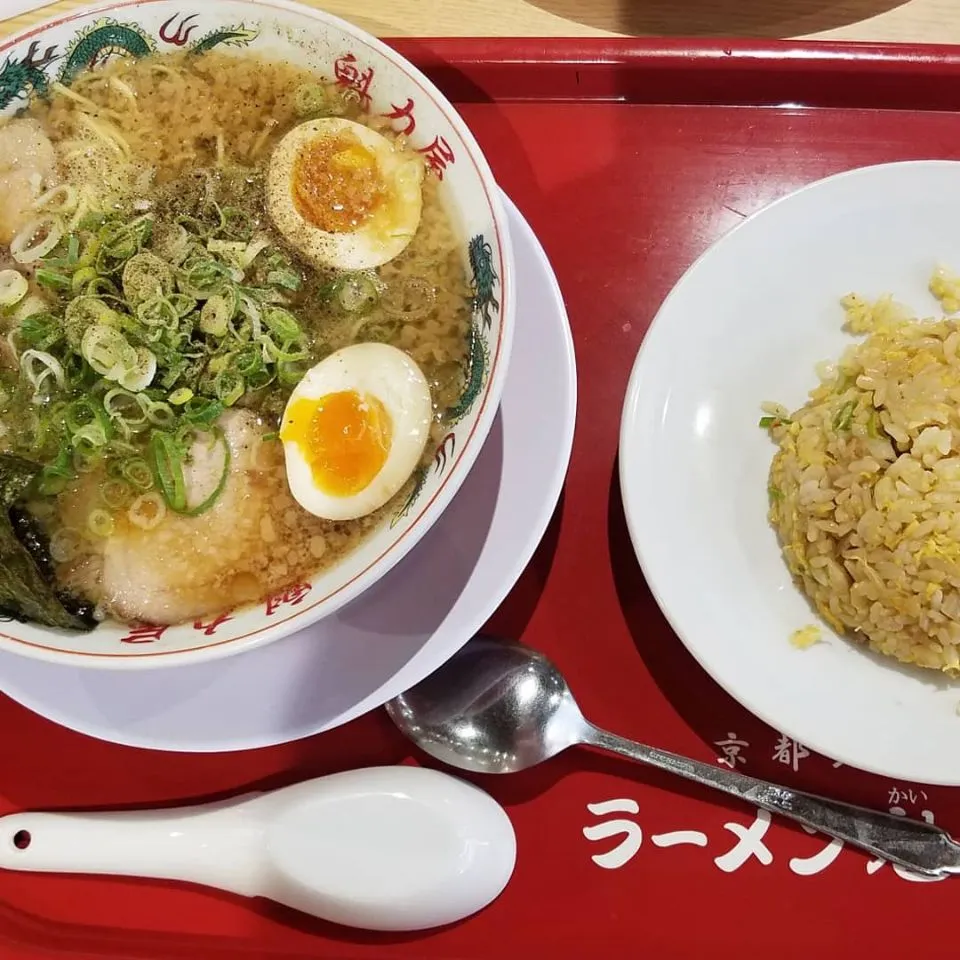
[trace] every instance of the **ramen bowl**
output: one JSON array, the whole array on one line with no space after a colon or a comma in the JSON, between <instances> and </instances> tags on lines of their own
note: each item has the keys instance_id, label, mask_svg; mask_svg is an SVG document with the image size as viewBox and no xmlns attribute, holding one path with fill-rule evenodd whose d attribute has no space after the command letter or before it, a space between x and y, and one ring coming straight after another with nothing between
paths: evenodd
<instances>
[{"instance_id":1,"label":"ramen bowl","mask_svg":"<svg viewBox=\"0 0 960 960\"><path fill-rule=\"evenodd\" d=\"M366 114L392 126L422 158L427 177L433 177L456 231L467 287L468 351L463 388L438 442L432 441L433 460L423 460L401 495L393 499L384 517L356 548L316 575L302 578L256 604L166 627L104 619L93 631L81 633L7 620L0 624L0 647L24 655L73 665L106 668L145 668L186 664L231 655L275 641L330 614L355 599L404 558L443 513L473 465L494 420L506 374L514 322L512 254L504 211L492 174L474 138L454 108L421 72L377 39L336 18L293 3L209 0L192 8L166 0L139 0L91 7L45 23L7 40L0 48L0 109L8 117L59 84L68 85L83 71L122 58L139 58L153 53L218 51L231 56L256 55L306 68L363 104Z\"/></svg>"}]
</instances>

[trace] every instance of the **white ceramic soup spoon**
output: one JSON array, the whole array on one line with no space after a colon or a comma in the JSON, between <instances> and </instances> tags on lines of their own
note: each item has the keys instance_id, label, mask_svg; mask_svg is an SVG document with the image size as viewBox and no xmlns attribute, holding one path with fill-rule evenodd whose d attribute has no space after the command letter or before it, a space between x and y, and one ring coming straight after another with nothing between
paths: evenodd
<instances>
[{"instance_id":1,"label":"white ceramic soup spoon","mask_svg":"<svg viewBox=\"0 0 960 960\"><path fill-rule=\"evenodd\" d=\"M450 923L480 910L498 896L512 875L516 850L514 830L504 810L488 795L459 779L429 769L398 766L362 769L314 779L271 792L247 795L219 803L165 810L65 814L21 812L0 818L0 868L27 871L123 875L194 882L249 897L264 897L331 922L373 930L418 930Z\"/></svg>"}]
</instances>

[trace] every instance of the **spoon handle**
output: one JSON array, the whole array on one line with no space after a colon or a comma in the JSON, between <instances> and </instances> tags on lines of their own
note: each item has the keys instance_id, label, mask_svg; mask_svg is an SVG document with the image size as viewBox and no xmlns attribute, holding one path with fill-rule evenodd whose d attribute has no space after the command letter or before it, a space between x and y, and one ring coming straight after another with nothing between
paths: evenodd
<instances>
[{"instance_id":1,"label":"spoon handle","mask_svg":"<svg viewBox=\"0 0 960 960\"><path fill-rule=\"evenodd\" d=\"M235 800L220 804L170 810L87 813L56 813L22 812L0 817L0 868L31 872L56 872L123 875L195 882L248 896L256 895L255 881L260 877L259 824Z\"/></svg>"},{"instance_id":2,"label":"spoon handle","mask_svg":"<svg viewBox=\"0 0 960 960\"><path fill-rule=\"evenodd\" d=\"M921 874L937 877L960 872L960 846L939 827L874 810L823 798L749 777L736 771L686 758L623 738L588 724L584 736L585 743L664 770L747 801L755 806L786 817Z\"/></svg>"}]
</instances>

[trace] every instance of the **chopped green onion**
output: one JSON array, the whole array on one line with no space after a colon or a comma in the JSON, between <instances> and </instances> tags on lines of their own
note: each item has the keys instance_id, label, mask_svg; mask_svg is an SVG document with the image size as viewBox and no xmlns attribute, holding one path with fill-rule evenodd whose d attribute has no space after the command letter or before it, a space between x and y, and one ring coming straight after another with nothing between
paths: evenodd
<instances>
[{"instance_id":1,"label":"chopped green onion","mask_svg":"<svg viewBox=\"0 0 960 960\"><path fill-rule=\"evenodd\" d=\"M49 267L72 269L78 264L80 247L79 239L76 234L71 234L66 238L66 249L55 256L48 256L44 258L44 264ZM61 245L52 252L56 254Z\"/></svg>"},{"instance_id":2,"label":"chopped green onion","mask_svg":"<svg viewBox=\"0 0 960 960\"><path fill-rule=\"evenodd\" d=\"M250 373L245 378L247 389L253 391L260 390L266 387L276 379L276 375L270 368L262 367Z\"/></svg>"},{"instance_id":3,"label":"chopped green onion","mask_svg":"<svg viewBox=\"0 0 960 960\"><path fill-rule=\"evenodd\" d=\"M301 277L291 269L275 269L268 272L266 276L266 282L273 286L278 286L293 291L298 291L302 283Z\"/></svg>"},{"instance_id":4,"label":"chopped green onion","mask_svg":"<svg viewBox=\"0 0 960 960\"><path fill-rule=\"evenodd\" d=\"M81 539L77 532L68 528L61 528L54 532L50 539L50 556L57 563L66 563L73 559L79 551L81 546Z\"/></svg>"},{"instance_id":5,"label":"chopped green onion","mask_svg":"<svg viewBox=\"0 0 960 960\"><path fill-rule=\"evenodd\" d=\"M64 422L67 429L71 434L75 434L79 430L92 424L98 425L105 434L109 422L108 415L100 403L91 397L84 396L70 402L64 410Z\"/></svg>"},{"instance_id":6,"label":"chopped green onion","mask_svg":"<svg viewBox=\"0 0 960 960\"><path fill-rule=\"evenodd\" d=\"M94 264L100 274L114 273L122 267L124 263L138 253L151 236L153 225L153 215L147 214L133 220L129 224L113 225L108 224L101 227L99 235L100 244L95 256Z\"/></svg>"},{"instance_id":7,"label":"chopped green onion","mask_svg":"<svg viewBox=\"0 0 960 960\"><path fill-rule=\"evenodd\" d=\"M840 409L834 418L833 425L834 429L840 431L848 429L852 421L857 404L857 401L853 400L844 404Z\"/></svg>"},{"instance_id":8,"label":"chopped green onion","mask_svg":"<svg viewBox=\"0 0 960 960\"><path fill-rule=\"evenodd\" d=\"M136 431L144 427L147 422L146 413L135 394L121 388L116 388L108 391L103 398L103 406L108 417L119 425L125 434Z\"/></svg>"},{"instance_id":9,"label":"chopped green onion","mask_svg":"<svg viewBox=\"0 0 960 960\"><path fill-rule=\"evenodd\" d=\"M54 291L72 289L72 281L70 277L55 271L44 268L40 268L36 272L35 276L38 283L42 286Z\"/></svg>"},{"instance_id":10,"label":"chopped green onion","mask_svg":"<svg viewBox=\"0 0 960 960\"><path fill-rule=\"evenodd\" d=\"M56 247L63 235L63 225L58 216L44 215L27 223L10 242L10 254L17 263L32 263L45 257Z\"/></svg>"},{"instance_id":11,"label":"chopped green onion","mask_svg":"<svg viewBox=\"0 0 960 960\"><path fill-rule=\"evenodd\" d=\"M180 224L174 224L164 223L155 230L152 241L154 251L169 262L179 265L186 257L190 248L190 233Z\"/></svg>"},{"instance_id":12,"label":"chopped green onion","mask_svg":"<svg viewBox=\"0 0 960 960\"><path fill-rule=\"evenodd\" d=\"M226 281L233 278L230 268L212 258L195 258L185 262L178 277L178 287L181 292L198 299L205 299L220 291Z\"/></svg>"},{"instance_id":13,"label":"chopped green onion","mask_svg":"<svg viewBox=\"0 0 960 960\"><path fill-rule=\"evenodd\" d=\"M13 314L14 319L20 321L27 317L40 312L45 312L47 309L47 304L45 300L35 295L30 294L26 297L16 308Z\"/></svg>"},{"instance_id":14,"label":"chopped green onion","mask_svg":"<svg viewBox=\"0 0 960 960\"><path fill-rule=\"evenodd\" d=\"M31 349L24 352L20 358L21 371L34 388L35 397L40 395L41 390L48 381L52 378L61 390L65 385L65 377L63 368L60 362L52 355L43 351Z\"/></svg>"},{"instance_id":15,"label":"chopped green onion","mask_svg":"<svg viewBox=\"0 0 960 960\"><path fill-rule=\"evenodd\" d=\"M145 530L152 530L162 522L166 514L166 506L160 494L154 492L141 495L135 499L128 509L127 514L128 518L133 525Z\"/></svg>"},{"instance_id":16,"label":"chopped green onion","mask_svg":"<svg viewBox=\"0 0 960 960\"><path fill-rule=\"evenodd\" d=\"M0 307L9 308L20 302L27 293L29 288L28 280L18 271L11 269L0 270Z\"/></svg>"},{"instance_id":17,"label":"chopped green onion","mask_svg":"<svg viewBox=\"0 0 960 960\"><path fill-rule=\"evenodd\" d=\"M197 302L194 298L181 293L173 293L167 299L173 307L178 316L182 318L187 316L195 309Z\"/></svg>"},{"instance_id":18,"label":"chopped green onion","mask_svg":"<svg viewBox=\"0 0 960 960\"><path fill-rule=\"evenodd\" d=\"M115 510L120 509L129 504L132 494L130 485L121 480L114 479L104 481L99 488L100 497L109 509Z\"/></svg>"},{"instance_id":19,"label":"chopped green onion","mask_svg":"<svg viewBox=\"0 0 960 960\"><path fill-rule=\"evenodd\" d=\"M296 319L289 311L273 306L266 306L263 311L263 320L269 330L282 340L293 340L301 335L301 329Z\"/></svg>"},{"instance_id":20,"label":"chopped green onion","mask_svg":"<svg viewBox=\"0 0 960 960\"><path fill-rule=\"evenodd\" d=\"M279 348L270 337L263 337L260 342L266 359L276 362L292 362L307 359L310 354L303 342L295 339L284 342Z\"/></svg>"},{"instance_id":21,"label":"chopped green onion","mask_svg":"<svg viewBox=\"0 0 960 960\"><path fill-rule=\"evenodd\" d=\"M783 499L784 494L776 487L772 485L768 487L768 494L769 498L773 501L779 501Z\"/></svg>"},{"instance_id":22,"label":"chopped green onion","mask_svg":"<svg viewBox=\"0 0 960 960\"><path fill-rule=\"evenodd\" d=\"M80 347L85 333L91 326L100 324L112 327L119 325L119 319L116 311L112 310L103 299L95 296L85 295L74 299L65 307L63 328L68 341L74 349Z\"/></svg>"},{"instance_id":23,"label":"chopped green onion","mask_svg":"<svg viewBox=\"0 0 960 960\"><path fill-rule=\"evenodd\" d=\"M111 455L121 459L130 457L134 457L139 455L138 447L127 439L122 439L115 437L110 443L108 448ZM112 475L117 475L122 476L122 470L115 469Z\"/></svg>"},{"instance_id":24,"label":"chopped green onion","mask_svg":"<svg viewBox=\"0 0 960 960\"><path fill-rule=\"evenodd\" d=\"M261 352L256 346L249 346L236 351L232 356L230 365L234 371L243 377L256 373L263 369L264 364Z\"/></svg>"},{"instance_id":25,"label":"chopped green onion","mask_svg":"<svg viewBox=\"0 0 960 960\"><path fill-rule=\"evenodd\" d=\"M114 531L114 520L110 513L100 508L96 508L90 511L87 520L87 528L93 535L102 538L106 538L112 535Z\"/></svg>"},{"instance_id":26,"label":"chopped green onion","mask_svg":"<svg viewBox=\"0 0 960 960\"><path fill-rule=\"evenodd\" d=\"M231 459L231 452L222 430L214 426L212 444L220 447L223 457L221 473L217 485L208 497L198 504L188 504L187 508L183 511L186 515L194 517L203 513L210 509L223 493L229 476L229 470Z\"/></svg>"},{"instance_id":27,"label":"chopped green onion","mask_svg":"<svg viewBox=\"0 0 960 960\"><path fill-rule=\"evenodd\" d=\"M302 362L290 362L282 361L277 364L278 379L281 385L288 386L294 386L301 381L306 372L307 368Z\"/></svg>"},{"instance_id":28,"label":"chopped green onion","mask_svg":"<svg viewBox=\"0 0 960 960\"><path fill-rule=\"evenodd\" d=\"M250 216L244 211L237 207L222 207L223 231L240 239L247 240L252 233L253 225Z\"/></svg>"},{"instance_id":29,"label":"chopped green onion","mask_svg":"<svg viewBox=\"0 0 960 960\"><path fill-rule=\"evenodd\" d=\"M76 430L72 435L73 444L75 452L80 450L83 454L92 456L101 448L107 444L108 438L105 426L98 422L92 422Z\"/></svg>"},{"instance_id":30,"label":"chopped green onion","mask_svg":"<svg viewBox=\"0 0 960 960\"><path fill-rule=\"evenodd\" d=\"M78 193L77 188L69 184L62 184L48 190L37 198L33 203L33 209L45 211L49 213L70 213L76 208L78 201Z\"/></svg>"},{"instance_id":31,"label":"chopped green onion","mask_svg":"<svg viewBox=\"0 0 960 960\"><path fill-rule=\"evenodd\" d=\"M79 221L78 228L82 230L97 230L103 226L107 221L107 215L99 211L90 211Z\"/></svg>"},{"instance_id":32,"label":"chopped green onion","mask_svg":"<svg viewBox=\"0 0 960 960\"><path fill-rule=\"evenodd\" d=\"M225 258L239 263L239 258L248 245L242 241L233 241L218 239L209 239L206 245L208 251L215 254L221 255L225 255Z\"/></svg>"},{"instance_id":33,"label":"chopped green onion","mask_svg":"<svg viewBox=\"0 0 960 960\"><path fill-rule=\"evenodd\" d=\"M220 206L214 201L210 200L205 203L199 217L182 216L178 219L181 224L191 227L197 235L203 238L213 237L222 230L225 225L226 221Z\"/></svg>"},{"instance_id":34,"label":"chopped green onion","mask_svg":"<svg viewBox=\"0 0 960 960\"><path fill-rule=\"evenodd\" d=\"M99 465L102 459L100 449L84 444L73 448L73 462L75 471L80 474L92 473Z\"/></svg>"},{"instance_id":35,"label":"chopped green onion","mask_svg":"<svg viewBox=\"0 0 960 960\"><path fill-rule=\"evenodd\" d=\"M238 313L242 319L239 325L232 320L229 326L230 333L236 339L241 340L258 339L262 329L262 313L259 305L246 293L238 295Z\"/></svg>"},{"instance_id":36,"label":"chopped green onion","mask_svg":"<svg viewBox=\"0 0 960 960\"><path fill-rule=\"evenodd\" d=\"M210 297L204 304L201 310L199 327L202 332L215 337L224 337L228 331L228 324L232 316L228 302L224 296L218 294Z\"/></svg>"},{"instance_id":37,"label":"chopped green onion","mask_svg":"<svg viewBox=\"0 0 960 960\"><path fill-rule=\"evenodd\" d=\"M127 390L138 392L147 388L153 380L157 370L157 362L156 357L151 351L144 347L136 347L136 362L116 378L118 383Z\"/></svg>"},{"instance_id":38,"label":"chopped green onion","mask_svg":"<svg viewBox=\"0 0 960 960\"><path fill-rule=\"evenodd\" d=\"M180 319L176 308L167 296L161 294L141 301L136 308L137 320L146 327L164 327L175 329Z\"/></svg>"},{"instance_id":39,"label":"chopped green onion","mask_svg":"<svg viewBox=\"0 0 960 960\"><path fill-rule=\"evenodd\" d=\"M95 371L109 380L117 381L128 371L136 367L140 361L136 350L129 343L121 331L113 327L98 322L86 328L83 334L80 347L81 355Z\"/></svg>"},{"instance_id":40,"label":"chopped green onion","mask_svg":"<svg viewBox=\"0 0 960 960\"><path fill-rule=\"evenodd\" d=\"M37 485L39 493L43 496L53 496L59 494L64 488L67 482L74 478L75 474L72 463L71 451L63 445L59 450L57 457L52 463L46 465L41 472Z\"/></svg>"},{"instance_id":41,"label":"chopped green onion","mask_svg":"<svg viewBox=\"0 0 960 960\"><path fill-rule=\"evenodd\" d=\"M92 525L103 536L120 512L131 523L149 524L168 510L184 513L203 512L223 493L231 453L217 422L224 410L245 400L273 411L316 358L311 339L288 304L287 292L300 289L303 281L299 268L258 229L258 221L239 208L220 208L214 200L216 181L210 176L206 188L207 201L177 223L156 222L153 212L132 218L119 208L105 216L88 216L91 197L77 195L83 209L64 213L69 229L51 215L38 216L30 236L22 236L20 252L37 259L34 277L54 295L31 296L28 279L17 270L0 271L0 311L15 318L5 335L21 369L10 373L10 390L0 370L0 402L8 409L34 396L18 413L16 449L41 463L35 491L47 497L62 492L78 473L102 472ZM223 450L223 471L214 494L202 503L192 504L186 477L191 450L208 437ZM335 281L339 308L359 317L379 297L380 281L372 271L361 271Z\"/></svg>"},{"instance_id":42,"label":"chopped green onion","mask_svg":"<svg viewBox=\"0 0 960 960\"><path fill-rule=\"evenodd\" d=\"M151 237L154 223L154 218L152 214L143 214L127 224L121 224L115 227L108 226L101 228L100 239L102 247L112 249L114 255L127 259L139 250Z\"/></svg>"},{"instance_id":43,"label":"chopped green onion","mask_svg":"<svg viewBox=\"0 0 960 960\"><path fill-rule=\"evenodd\" d=\"M187 420L198 425L210 425L223 413L225 406L222 402L204 397L197 396L192 398L185 403L183 417Z\"/></svg>"},{"instance_id":44,"label":"chopped green onion","mask_svg":"<svg viewBox=\"0 0 960 960\"><path fill-rule=\"evenodd\" d=\"M95 268L91 266L83 266L75 271L70 281L70 285L73 292L78 294L92 281L96 280L98 275Z\"/></svg>"},{"instance_id":45,"label":"chopped green onion","mask_svg":"<svg viewBox=\"0 0 960 960\"><path fill-rule=\"evenodd\" d=\"M759 421L759 426L763 428L768 428L792 424L793 420L785 414L778 414L780 413L761 417Z\"/></svg>"},{"instance_id":46,"label":"chopped green onion","mask_svg":"<svg viewBox=\"0 0 960 960\"><path fill-rule=\"evenodd\" d=\"M43 351L48 349L60 341L62 337L62 332L59 320L52 314L44 312L31 314L24 318L21 322L17 332L21 341L29 346Z\"/></svg>"},{"instance_id":47,"label":"chopped green onion","mask_svg":"<svg viewBox=\"0 0 960 960\"><path fill-rule=\"evenodd\" d=\"M89 236L85 243L82 251L77 259L77 265L82 268L85 267L92 267L96 260L96 257L101 245L101 242L98 236Z\"/></svg>"},{"instance_id":48,"label":"chopped green onion","mask_svg":"<svg viewBox=\"0 0 960 960\"><path fill-rule=\"evenodd\" d=\"M376 276L369 272L362 272L343 277L335 281L333 293L342 309L349 313L364 313L375 307L380 298L380 288Z\"/></svg>"},{"instance_id":49,"label":"chopped green onion","mask_svg":"<svg viewBox=\"0 0 960 960\"><path fill-rule=\"evenodd\" d=\"M186 508L186 494L182 466L182 456L174 437L170 434L160 430L154 430L151 434L148 446L148 453L154 482L168 506L176 512L182 513Z\"/></svg>"},{"instance_id":50,"label":"chopped green onion","mask_svg":"<svg viewBox=\"0 0 960 960\"><path fill-rule=\"evenodd\" d=\"M131 457L121 463L120 470L121 476L137 489L148 490L153 484L153 475L146 461L140 457Z\"/></svg>"},{"instance_id":51,"label":"chopped green onion","mask_svg":"<svg viewBox=\"0 0 960 960\"><path fill-rule=\"evenodd\" d=\"M207 366L207 374L214 375L220 373L229 366L232 355L227 353L220 353L212 357Z\"/></svg>"},{"instance_id":52,"label":"chopped green onion","mask_svg":"<svg viewBox=\"0 0 960 960\"><path fill-rule=\"evenodd\" d=\"M171 359L165 360L166 368L159 379L159 386L165 389L170 389L182 377L190 374L192 366L189 360L182 356L175 356Z\"/></svg>"},{"instance_id":53,"label":"chopped green onion","mask_svg":"<svg viewBox=\"0 0 960 960\"><path fill-rule=\"evenodd\" d=\"M294 110L300 117L343 116L347 110L347 102L341 97L336 89L320 84L310 83L299 86L294 94Z\"/></svg>"},{"instance_id":54,"label":"chopped green onion","mask_svg":"<svg viewBox=\"0 0 960 960\"><path fill-rule=\"evenodd\" d=\"M87 296L94 297L115 296L119 293L116 286L108 277L98 276L89 282L85 292Z\"/></svg>"},{"instance_id":55,"label":"chopped green onion","mask_svg":"<svg viewBox=\"0 0 960 960\"><path fill-rule=\"evenodd\" d=\"M140 394L137 398L141 404L148 419L154 426L161 427L166 427L172 425L176 419L176 415L169 403L153 401L144 394Z\"/></svg>"},{"instance_id":56,"label":"chopped green onion","mask_svg":"<svg viewBox=\"0 0 960 960\"><path fill-rule=\"evenodd\" d=\"M235 372L228 369L217 374L214 380L214 391L217 397L226 407L230 407L242 397L245 391L245 384L242 376Z\"/></svg>"},{"instance_id":57,"label":"chopped green onion","mask_svg":"<svg viewBox=\"0 0 960 960\"><path fill-rule=\"evenodd\" d=\"M305 116L313 114L318 114L326 109L328 103L328 99L325 87L320 84L309 83L311 84L303 84L296 89L293 103L295 112L300 116Z\"/></svg>"},{"instance_id":58,"label":"chopped green onion","mask_svg":"<svg viewBox=\"0 0 960 960\"><path fill-rule=\"evenodd\" d=\"M253 240L248 243L239 259L239 266L245 270L251 265L261 252L270 246L270 240L266 237L260 237Z\"/></svg>"},{"instance_id":59,"label":"chopped green onion","mask_svg":"<svg viewBox=\"0 0 960 960\"><path fill-rule=\"evenodd\" d=\"M157 300L171 293L173 288L173 274L169 265L159 257L147 250L133 255L125 264L122 275L122 289L127 302L134 308L145 301Z\"/></svg>"}]
</instances>

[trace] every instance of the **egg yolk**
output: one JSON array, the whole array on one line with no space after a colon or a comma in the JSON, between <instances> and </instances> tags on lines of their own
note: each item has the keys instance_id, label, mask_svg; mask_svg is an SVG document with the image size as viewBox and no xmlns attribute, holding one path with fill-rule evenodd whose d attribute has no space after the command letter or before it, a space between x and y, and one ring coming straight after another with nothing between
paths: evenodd
<instances>
[{"instance_id":1,"label":"egg yolk","mask_svg":"<svg viewBox=\"0 0 960 960\"><path fill-rule=\"evenodd\" d=\"M290 405L280 432L281 440L295 443L311 468L314 482L318 489L332 496L348 497L366 488L383 467L390 450L393 426L389 414L380 401L374 397L347 390L327 394L319 398L300 398Z\"/></svg>"},{"instance_id":2,"label":"egg yolk","mask_svg":"<svg viewBox=\"0 0 960 960\"><path fill-rule=\"evenodd\" d=\"M348 132L336 136L319 137L306 144L297 154L292 173L293 200L298 213L313 226L330 233L341 233L355 230L369 220L383 200L385 193L375 155Z\"/></svg>"}]
</instances>

